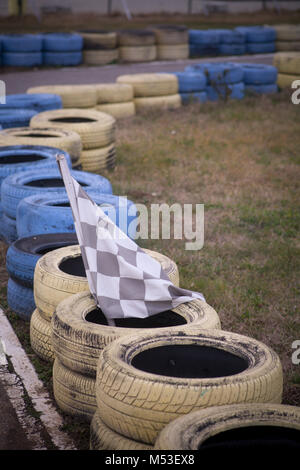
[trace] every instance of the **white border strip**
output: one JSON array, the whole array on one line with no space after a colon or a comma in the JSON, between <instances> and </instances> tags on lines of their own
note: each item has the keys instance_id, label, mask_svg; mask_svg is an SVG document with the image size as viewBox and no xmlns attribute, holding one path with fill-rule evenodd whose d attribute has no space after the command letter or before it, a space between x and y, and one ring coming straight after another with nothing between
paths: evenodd
<instances>
[{"instance_id":1,"label":"white border strip","mask_svg":"<svg viewBox=\"0 0 300 470\"><path fill-rule=\"evenodd\" d=\"M61 431L60 428L63 424L63 420L54 407L47 391L40 379L39 379L33 366L29 360L7 318L2 309L0 307L0 330L1 334L0 341L2 345L0 357L0 363L7 361L2 356L6 354L10 359L16 373L20 377L36 411L40 413L40 419L45 427L55 446L60 450L77 450L70 437Z\"/></svg>"}]
</instances>

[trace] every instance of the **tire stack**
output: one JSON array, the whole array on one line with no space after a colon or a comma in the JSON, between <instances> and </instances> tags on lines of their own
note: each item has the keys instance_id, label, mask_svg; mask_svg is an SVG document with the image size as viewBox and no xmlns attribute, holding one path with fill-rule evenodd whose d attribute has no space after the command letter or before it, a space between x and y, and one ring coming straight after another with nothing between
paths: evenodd
<instances>
[{"instance_id":1,"label":"tire stack","mask_svg":"<svg viewBox=\"0 0 300 470\"><path fill-rule=\"evenodd\" d=\"M10 308L21 318L26 321L31 321L33 313L36 307L35 304L33 290L34 272L37 261L44 254L54 249L61 247L78 243L77 238L74 234L46 234L17 240L9 246L6 256L6 266L9 277L7 288L7 301ZM45 335L41 338L43 329L40 332L40 338L38 351L40 352L39 356L46 360L49 349L48 345L49 341L45 340Z\"/></svg>"},{"instance_id":2,"label":"tire stack","mask_svg":"<svg viewBox=\"0 0 300 470\"><path fill-rule=\"evenodd\" d=\"M207 62L185 67L185 71L192 72L200 72L204 73L207 79L206 93L209 101L216 101L220 98L225 99L240 99L244 98L244 92L245 88L244 81L244 74L242 66L237 63L225 62L224 63L220 62L213 63Z\"/></svg>"},{"instance_id":3,"label":"tire stack","mask_svg":"<svg viewBox=\"0 0 300 470\"><path fill-rule=\"evenodd\" d=\"M33 67L42 65L43 61L43 56L42 52L43 44L43 37L39 34L10 34L6 35L3 35L1 39L2 43L2 65L10 67Z\"/></svg>"},{"instance_id":4,"label":"tire stack","mask_svg":"<svg viewBox=\"0 0 300 470\"><path fill-rule=\"evenodd\" d=\"M176 72L175 74L178 80L179 92L182 102L182 104L187 104L195 102L198 103L202 103L207 101L207 95L206 91L207 81L205 74L201 72L188 72Z\"/></svg>"},{"instance_id":5,"label":"tire stack","mask_svg":"<svg viewBox=\"0 0 300 470\"><path fill-rule=\"evenodd\" d=\"M276 33L275 29L271 27L257 26L249 26L245 27L238 27L234 30L245 35L246 41L246 52L252 54L271 53L275 52L276 48L275 44L276 38Z\"/></svg>"},{"instance_id":6,"label":"tire stack","mask_svg":"<svg viewBox=\"0 0 300 470\"><path fill-rule=\"evenodd\" d=\"M245 35L237 31L227 30L218 30L219 38L219 54L223 56L242 55L246 53L246 39Z\"/></svg>"},{"instance_id":7,"label":"tire stack","mask_svg":"<svg viewBox=\"0 0 300 470\"><path fill-rule=\"evenodd\" d=\"M97 409L95 388L96 382L97 363L102 350L117 338L126 336L141 331L166 331L181 328L185 330L196 324L201 324L204 329L215 328L220 328L219 318L216 312L204 302L199 301L193 302L180 306L175 309L144 319L138 318L116 319L115 324L110 326L89 292L82 292L71 296L59 302L52 316L52 341L55 358L53 370L53 376L54 396L59 407L68 414L80 417L90 422ZM171 260L155 252L147 252L152 256L154 255L159 262L164 263L172 269L177 266Z\"/></svg>"},{"instance_id":8,"label":"tire stack","mask_svg":"<svg viewBox=\"0 0 300 470\"><path fill-rule=\"evenodd\" d=\"M290 52L295 51L300 51L300 25L295 25L289 24L291 25L275 25L274 28L276 32L276 51L286 51Z\"/></svg>"},{"instance_id":9,"label":"tire stack","mask_svg":"<svg viewBox=\"0 0 300 470\"><path fill-rule=\"evenodd\" d=\"M50 85L46 86L31 87L27 91L28 94L54 94L59 95L62 101L62 107L65 109L72 108L78 108L83 109L94 108L97 103L97 96L96 91L93 86L87 85Z\"/></svg>"},{"instance_id":10,"label":"tire stack","mask_svg":"<svg viewBox=\"0 0 300 470\"><path fill-rule=\"evenodd\" d=\"M10 205L6 206L5 196L3 200L2 191L2 187L4 183L9 178L16 174L20 174L26 170L37 170L41 172L47 172L51 170L55 170L57 166L55 158L56 150L50 147L40 146L9 145L0 147L0 185L1 193L0 216L0 237L5 243L9 244L17 239L16 218L16 210L11 210ZM69 154L65 153L69 166L71 165Z\"/></svg>"},{"instance_id":11,"label":"tire stack","mask_svg":"<svg viewBox=\"0 0 300 470\"><path fill-rule=\"evenodd\" d=\"M83 39L79 34L73 33L47 33L43 35L43 64L49 66L74 66L82 63L82 57Z\"/></svg>"},{"instance_id":12,"label":"tire stack","mask_svg":"<svg viewBox=\"0 0 300 470\"><path fill-rule=\"evenodd\" d=\"M273 61L273 65L277 68L278 72L278 76L277 83L279 88L282 89L287 88L291 88L292 83L296 80L300 80L300 52L279 52L274 55Z\"/></svg>"},{"instance_id":13,"label":"tire stack","mask_svg":"<svg viewBox=\"0 0 300 470\"><path fill-rule=\"evenodd\" d=\"M63 110L52 111L41 113L37 115L31 120L30 125L33 129L52 127L54 126L62 129L74 131L80 135L82 143L82 149L80 161L83 171L95 173L100 173L105 169L113 170L115 166L116 157L115 142L115 128L116 120L110 115L96 110L72 109L61 109ZM97 103L96 90L93 88L96 98Z\"/></svg>"},{"instance_id":14,"label":"tire stack","mask_svg":"<svg viewBox=\"0 0 300 470\"><path fill-rule=\"evenodd\" d=\"M13 145L47 146L62 150L68 153L71 159L73 169L80 169L80 159L82 148L81 138L77 132L56 128L35 129L28 127L21 127L10 129L0 130L0 146Z\"/></svg>"},{"instance_id":15,"label":"tire stack","mask_svg":"<svg viewBox=\"0 0 300 470\"><path fill-rule=\"evenodd\" d=\"M216 31L212 30L189 30L189 54L191 58L194 58L206 56L217 56L219 53L219 46L220 40L219 35Z\"/></svg>"},{"instance_id":16,"label":"tire stack","mask_svg":"<svg viewBox=\"0 0 300 470\"><path fill-rule=\"evenodd\" d=\"M115 119L119 119L135 115L135 108L133 91L133 87L130 84L108 83L106 84L97 84L95 85L97 96L98 103L95 110L109 114L115 118Z\"/></svg>"},{"instance_id":17,"label":"tire stack","mask_svg":"<svg viewBox=\"0 0 300 470\"><path fill-rule=\"evenodd\" d=\"M80 31L79 33L83 39L83 63L86 65L104 65L113 63L117 62L119 58L118 39L116 32L111 32L99 30L89 30L85 31Z\"/></svg>"},{"instance_id":18,"label":"tire stack","mask_svg":"<svg viewBox=\"0 0 300 470\"><path fill-rule=\"evenodd\" d=\"M276 67L270 65L260 64L241 64L244 72L245 91L256 94L269 94L278 92L277 79L277 71Z\"/></svg>"},{"instance_id":19,"label":"tire stack","mask_svg":"<svg viewBox=\"0 0 300 470\"><path fill-rule=\"evenodd\" d=\"M157 55L157 51L155 41L155 35L152 31L148 30L123 30L118 33L119 55L120 62L128 63L150 62L156 59Z\"/></svg>"},{"instance_id":20,"label":"tire stack","mask_svg":"<svg viewBox=\"0 0 300 470\"><path fill-rule=\"evenodd\" d=\"M18 127L29 126L31 118L37 114L37 111L30 109L17 109L13 107L11 108L4 105L4 109L2 109L2 105L0 105L0 125L2 129L8 129Z\"/></svg>"},{"instance_id":21,"label":"tire stack","mask_svg":"<svg viewBox=\"0 0 300 470\"><path fill-rule=\"evenodd\" d=\"M189 38L188 29L184 26L161 25L151 27L151 29L155 35L156 44L157 50L157 60L183 60L189 58Z\"/></svg>"},{"instance_id":22,"label":"tire stack","mask_svg":"<svg viewBox=\"0 0 300 470\"><path fill-rule=\"evenodd\" d=\"M140 74L122 75L117 78L117 83L123 83L131 85L133 87L135 108L137 113L153 109L175 109L181 106L181 99L178 90L178 82L177 77L173 74L145 73L147 74Z\"/></svg>"},{"instance_id":23,"label":"tire stack","mask_svg":"<svg viewBox=\"0 0 300 470\"><path fill-rule=\"evenodd\" d=\"M96 395L97 409L91 424L91 449L112 450L134 448L133 446L153 447L163 429L175 420L194 412L206 411L209 416L211 407L244 404L249 408L253 403L268 404L281 404L283 383L282 367L278 355L266 345L252 338L226 331L215 329L205 329L198 323L185 328L179 327L171 328L167 331L153 329L149 332L139 332L116 339L104 348L97 362L96 381ZM107 436L114 435L114 439L104 439L104 430ZM194 433L188 435L188 440L193 441Z\"/></svg>"}]
</instances>

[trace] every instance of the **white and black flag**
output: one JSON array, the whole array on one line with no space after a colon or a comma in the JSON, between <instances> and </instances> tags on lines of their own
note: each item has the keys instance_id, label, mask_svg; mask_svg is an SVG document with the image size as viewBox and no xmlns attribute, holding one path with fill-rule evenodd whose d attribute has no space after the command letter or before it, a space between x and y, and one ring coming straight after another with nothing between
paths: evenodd
<instances>
[{"instance_id":1,"label":"white and black flag","mask_svg":"<svg viewBox=\"0 0 300 470\"><path fill-rule=\"evenodd\" d=\"M90 290L97 304L109 322L114 319L134 317L143 318L174 308L180 304L196 299L205 300L202 294L194 292L174 286L162 268L160 263L144 252L138 245L116 226L112 220L95 204L78 183L71 175L65 159L63 155L57 155L57 161L65 186L73 213L75 228L81 251Z\"/></svg>"}]
</instances>

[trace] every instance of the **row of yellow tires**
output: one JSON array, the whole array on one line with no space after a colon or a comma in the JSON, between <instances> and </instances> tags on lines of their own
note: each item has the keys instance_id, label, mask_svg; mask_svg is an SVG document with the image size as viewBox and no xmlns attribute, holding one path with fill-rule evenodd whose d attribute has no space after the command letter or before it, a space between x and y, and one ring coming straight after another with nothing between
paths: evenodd
<instances>
[{"instance_id":1,"label":"row of yellow tires","mask_svg":"<svg viewBox=\"0 0 300 470\"><path fill-rule=\"evenodd\" d=\"M278 74L277 83L279 87L283 89L292 87L293 81L300 80L300 51L298 52L279 52L274 55L273 64L278 70ZM300 82L297 86L299 87Z\"/></svg>"}]
</instances>

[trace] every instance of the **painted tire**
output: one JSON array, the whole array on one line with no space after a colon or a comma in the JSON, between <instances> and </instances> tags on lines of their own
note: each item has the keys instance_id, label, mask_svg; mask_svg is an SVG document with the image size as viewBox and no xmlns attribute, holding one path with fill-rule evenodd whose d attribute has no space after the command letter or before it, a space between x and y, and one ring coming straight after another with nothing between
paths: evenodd
<instances>
[{"instance_id":1,"label":"painted tire","mask_svg":"<svg viewBox=\"0 0 300 470\"><path fill-rule=\"evenodd\" d=\"M51 147L39 146L12 145L8 146L0 147L0 185L5 178L10 175L19 172L33 170L40 168L44 169L49 168L56 169L57 167L55 156L58 150ZM66 153L64 153L66 159L70 168L71 164L70 156Z\"/></svg>"},{"instance_id":2,"label":"painted tire","mask_svg":"<svg viewBox=\"0 0 300 470\"><path fill-rule=\"evenodd\" d=\"M220 45L244 45L246 41L246 39L245 34L232 30L219 30L219 37Z\"/></svg>"},{"instance_id":3,"label":"painted tire","mask_svg":"<svg viewBox=\"0 0 300 470\"><path fill-rule=\"evenodd\" d=\"M95 50L100 49L114 49L117 47L118 37L117 33L115 32L100 30L84 30L79 32L83 39L83 49Z\"/></svg>"},{"instance_id":4,"label":"painted tire","mask_svg":"<svg viewBox=\"0 0 300 470\"><path fill-rule=\"evenodd\" d=\"M219 47L219 53L222 55L230 56L233 55L242 55L246 54L246 44L229 44L225 43L227 44L220 44Z\"/></svg>"},{"instance_id":5,"label":"painted tire","mask_svg":"<svg viewBox=\"0 0 300 470\"><path fill-rule=\"evenodd\" d=\"M51 193L54 195L65 195L66 191L59 170L51 169L41 169L37 170L30 170L12 174L3 180L1 187L1 203L4 212L11 217L16 219L17 215L17 208L22 199L29 196L37 194ZM107 179L99 175L75 170L71 170L71 174L79 183L88 189L94 188L98 192L104 190L112 192L110 183Z\"/></svg>"},{"instance_id":6,"label":"painted tire","mask_svg":"<svg viewBox=\"0 0 300 470\"><path fill-rule=\"evenodd\" d=\"M10 34L8 35L2 35L1 39L3 52L15 52L19 53L23 52L27 53L32 52L40 52L42 49L42 36L38 34Z\"/></svg>"},{"instance_id":7,"label":"painted tire","mask_svg":"<svg viewBox=\"0 0 300 470\"><path fill-rule=\"evenodd\" d=\"M287 52L285 53L278 53L274 55L273 61L273 65L277 68L280 73L285 73L294 75L300 75L300 52Z\"/></svg>"},{"instance_id":8,"label":"painted tire","mask_svg":"<svg viewBox=\"0 0 300 470\"><path fill-rule=\"evenodd\" d=\"M36 234L59 233L75 233L74 219L67 195L52 195L51 193L45 194L37 194L24 198L19 204L17 210L17 229L19 238L31 236ZM114 195L91 190L86 192L96 204L100 206L105 214L128 236L133 239L136 237L137 215L137 211L134 203L126 198Z\"/></svg>"},{"instance_id":9,"label":"painted tire","mask_svg":"<svg viewBox=\"0 0 300 470\"><path fill-rule=\"evenodd\" d=\"M46 85L42 86L30 87L27 91L28 94L56 94L61 97L64 109L69 108L90 108L94 107L97 103L97 97L96 90L93 86L87 85ZM48 124L42 127L58 127L53 125Z\"/></svg>"},{"instance_id":10,"label":"painted tire","mask_svg":"<svg viewBox=\"0 0 300 470\"><path fill-rule=\"evenodd\" d=\"M243 69L244 73L244 83L247 85L253 85L272 84L276 83L277 77L277 68L271 65L255 64L242 64Z\"/></svg>"},{"instance_id":11,"label":"painted tire","mask_svg":"<svg viewBox=\"0 0 300 470\"><path fill-rule=\"evenodd\" d=\"M157 45L157 59L160 60L181 60L188 59L189 57L189 46L188 42L183 44L171 45Z\"/></svg>"},{"instance_id":12,"label":"painted tire","mask_svg":"<svg viewBox=\"0 0 300 470\"><path fill-rule=\"evenodd\" d=\"M231 84L238 83L243 81L244 74L243 69L241 65L229 62L224 62L212 63L207 63L197 64L193 66L188 66L184 69L187 71L194 70L195 73L200 71L206 75L208 84Z\"/></svg>"},{"instance_id":13,"label":"painted tire","mask_svg":"<svg viewBox=\"0 0 300 470\"><path fill-rule=\"evenodd\" d=\"M284 443L289 446L284 450L299 450L300 432L300 411L299 407L286 405L260 404L246 404L218 406L194 412L181 417L168 424L161 432L155 443L155 450L198 450L201 456L211 454L217 450L223 455L229 453L240 451L248 452L252 449L261 454L267 452L269 457L276 452L282 452Z\"/></svg>"},{"instance_id":14,"label":"painted tire","mask_svg":"<svg viewBox=\"0 0 300 470\"><path fill-rule=\"evenodd\" d=\"M217 405L260 402L265 403L280 403L282 398L283 377L281 364L278 355L264 344L252 338L222 330L204 330L196 325L191 329L147 334L141 333L116 339L102 351L98 363L96 379L96 397L102 420L113 430L129 438L150 444L154 443L160 431L171 421L182 415L204 408Z\"/></svg>"},{"instance_id":15,"label":"painted tire","mask_svg":"<svg viewBox=\"0 0 300 470\"><path fill-rule=\"evenodd\" d=\"M46 320L50 321L56 308L60 302L74 294L85 292L89 293L89 288L84 266L79 245L61 248L45 255L37 261L34 278L34 292L36 304L42 315ZM160 262L174 284L179 284L179 279L178 268L170 259L158 253L154 252L148 250L149 254ZM91 307L94 308L94 303Z\"/></svg>"},{"instance_id":16,"label":"painted tire","mask_svg":"<svg viewBox=\"0 0 300 470\"><path fill-rule=\"evenodd\" d=\"M60 52L64 53L81 51L83 46L83 41L82 37L78 34L74 33L47 33L42 35L43 45L43 51Z\"/></svg>"},{"instance_id":17,"label":"painted tire","mask_svg":"<svg viewBox=\"0 0 300 470\"><path fill-rule=\"evenodd\" d=\"M0 225L0 239L2 239L6 244L10 244L14 242L18 238L17 233L16 220L8 216L3 212L1 216Z\"/></svg>"},{"instance_id":18,"label":"painted tire","mask_svg":"<svg viewBox=\"0 0 300 470\"><path fill-rule=\"evenodd\" d=\"M276 38L276 33L275 29L270 27L256 26L248 26L244 27L238 27L234 30L245 35L247 44L248 43L267 43L274 42Z\"/></svg>"},{"instance_id":19,"label":"painted tire","mask_svg":"<svg viewBox=\"0 0 300 470\"><path fill-rule=\"evenodd\" d=\"M182 25L156 25L148 28L155 33L156 44L161 45L179 45L183 44L188 43L189 37L188 29Z\"/></svg>"},{"instance_id":20,"label":"painted tire","mask_svg":"<svg viewBox=\"0 0 300 470\"><path fill-rule=\"evenodd\" d=\"M206 89L208 100L212 101L216 101L221 98L225 98L226 97L230 99L243 99L244 97L245 90L245 86L243 82L239 83L238 83L226 85L220 85L215 87L209 86Z\"/></svg>"},{"instance_id":21,"label":"painted tire","mask_svg":"<svg viewBox=\"0 0 300 470\"><path fill-rule=\"evenodd\" d=\"M203 103L207 101L207 95L206 91L202 91L202 92L180 93L181 99L183 104L198 103Z\"/></svg>"},{"instance_id":22,"label":"painted tire","mask_svg":"<svg viewBox=\"0 0 300 470\"><path fill-rule=\"evenodd\" d=\"M6 105L1 105L1 109L5 109L6 107L19 109L19 108L36 110L38 112L42 112L47 110L58 109L62 108L62 102L61 98L57 95L51 94L31 94L33 95L25 94L14 94L6 96Z\"/></svg>"},{"instance_id":23,"label":"painted tire","mask_svg":"<svg viewBox=\"0 0 300 470\"><path fill-rule=\"evenodd\" d=\"M258 54L263 53L272 53L276 51L276 49L275 42L255 43L254 42L252 43L248 42L250 43L247 43L246 48L248 53Z\"/></svg>"},{"instance_id":24,"label":"painted tire","mask_svg":"<svg viewBox=\"0 0 300 470\"><path fill-rule=\"evenodd\" d=\"M98 50L90 49L92 50L85 49L83 52L83 63L87 65L104 65L113 63L117 61L118 61L119 55L119 48L114 48L116 49L102 49L104 50L96 49Z\"/></svg>"},{"instance_id":25,"label":"painted tire","mask_svg":"<svg viewBox=\"0 0 300 470\"><path fill-rule=\"evenodd\" d=\"M164 312L145 319L130 318L115 320L117 326L108 326L106 319L89 292L83 292L69 297L59 303L52 316L52 341L55 354L66 367L87 376L96 377L97 367L101 351L113 341L118 338L144 332L146 334L151 332L156 334L179 330L188 330L196 325L205 329L220 328L220 320L215 310L203 301L197 300L183 304L169 312Z\"/></svg>"},{"instance_id":26,"label":"painted tire","mask_svg":"<svg viewBox=\"0 0 300 470\"><path fill-rule=\"evenodd\" d=\"M52 333L51 323L47 321L42 317L37 309L35 309L32 314L30 320L30 343L33 350L40 358L47 362L53 363L55 358L53 351L51 335Z\"/></svg>"},{"instance_id":27,"label":"painted tire","mask_svg":"<svg viewBox=\"0 0 300 470\"><path fill-rule=\"evenodd\" d=\"M82 52L81 51L71 52L45 52L47 51L43 52L43 64L45 65L60 66L73 66L81 64L83 60Z\"/></svg>"},{"instance_id":28,"label":"painted tire","mask_svg":"<svg viewBox=\"0 0 300 470\"><path fill-rule=\"evenodd\" d=\"M123 30L119 32L118 37L118 41L119 47L140 47L155 46L155 35L152 31L144 29L146 30Z\"/></svg>"},{"instance_id":29,"label":"painted tire","mask_svg":"<svg viewBox=\"0 0 300 470\"><path fill-rule=\"evenodd\" d=\"M217 46L219 43L219 36L215 31L211 30L189 30L189 43L191 44L195 44L203 46L208 45L211 47L213 45Z\"/></svg>"},{"instance_id":30,"label":"painted tire","mask_svg":"<svg viewBox=\"0 0 300 470\"><path fill-rule=\"evenodd\" d=\"M201 91L205 90L206 85L207 83L206 76L201 72L194 72L196 73L188 72L176 72L175 74L178 80L179 88L179 94Z\"/></svg>"},{"instance_id":31,"label":"painted tire","mask_svg":"<svg viewBox=\"0 0 300 470\"><path fill-rule=\"evenodd\" d=\"M280 89L289 88L291 88L292 83L297 80L300 80L300 73L299 75L295 75L283 73L278 73L277 84Z\"/></svg>"},{"instance_id":32,"label":"painted tire","mask_svg":"<svg viewBox=\"0 0 300 470\"><path fill-rule=\"evenodd\" d=\"M299 41L300 43L300 29L299 25L295 25L290 24L286 25L275 25L274 28L276 31L276 39L281 42L288 42Z\"/></svg>"},{"instance_id":33,"label":"painted tire","mask_svg":"<svg viewBox=\"0 0 300 470\"><path fill-rule=\"evenodd\" d=\"M70 246L78 243L76 234L64 233L59 234L55 233L34 236L25 238L21 238L12 243L8 249L6 255L6 267L10 276L18 280L18 282L28 287L33 287L34 271L39 258L50 251L66 246Z\"/></svg>"},{"instance_id":34,"label":"painted tire","mask_svg":"<svg viewBox=\"0 0 300 470\"><path fill-rule=\"evenodd\" d=\"M178 93L178 81L174 74L160 73L148 73L144 74L140 74L122 75L117 78L117 83L123 83L131 85L133 88L134 96L135 98L146 97L155 97L167 95L172 95Z\"/></svg>"},{"instance_id":35,"label":"painted tire","mask_svg":"<svg viewBox=\"0 0 300 470\"><path fill-rule=\"evenodd\" d=\"M157 49L155 45L149 46L123 46L119 47L119 58L121 62L135 63L138 62L150 62L155 60L157 56Z\"/></svg>"},{"instance_id":36,"label":"painted tire","mask_svg":"<svg viewBox=\"0 0 300 470\"><path fill-rule=\"evenodd\" d=\"M26 287L20 284L12 278L9 278L7 286L7 302L10 309L21 318L26 321L30 321L31 316L36 307L35 306L33 292L32 288Z\"/></svg>"},{"instance_id":37,"label":"painted tire","mask_svg":"<svg viewBox=\"0 0 300 470\"><path fill-rule=\"evenodd\" d=\"M31 120L37 113L37 111L29 109L23 109L7 108L3 110L0 109L0 124L3 129L12 128L18 127L29 126Z\"/></svg>"},{"instance_id":38,"label":"painted tire","mask_svg":"<svg viewBox=\"0 0 300 470\"><path fill-rule=\"evenodd\" d=\"M95 84L95 88L97 93L97 99L98 105L105 104L112 104L116 103L118 104L122 102L129 102L133 101L134 96L133 89L132 85L127 84L123 83L105 83L101 84Z\"/></svg>"},{"instance_id":39,"label":"painted tire","mask_svg":"<svg viewBox=\"0 0 300 470\"><path fill-rule=\"evenodd\" d=\"M131 117L135 115L135 106L133 100L132 101L126 102L115 103L103 104L97 105L96 109L102 112L103 112L107 113L111 115L116 119L121 119Z\"/></svg>"},{"instance_id":40,"label":"painted tire","mask_svg":"<svg viewBox=\"0 0 300 470\"><path fill-rule=\"evenodd\" d=\"M147 97L135 98L134 100L136 111L137 113L149 110L157 110L176 109L181 106L181 99L179 94L175 94L173 95L159 96Z\"/></svg>"},{"instance_id":41,"label":"painted tire","mask_svg":"<svg viewBox=\"0 0 300 470\"><path fill-rule=\"evenodd\" d=\"M245 90L247 92L253 93L256 94L268 94L277 93L278 91L278 85L275 83L271 84L255 85L246 85Z\"/></svg>"},{"instance_id":42,"label":"painted tire","mask_svg":"<svg viewBox=\"0 0 300 470\"><path fill-rule=\"evenodd\" d=\"M43 61L43 56L42 52L2 52L2 66L26 67L30 67L42 65Z\"/></svg>"}]
</instances>

